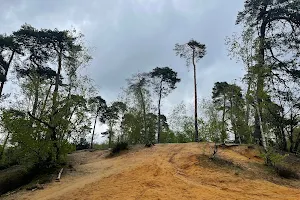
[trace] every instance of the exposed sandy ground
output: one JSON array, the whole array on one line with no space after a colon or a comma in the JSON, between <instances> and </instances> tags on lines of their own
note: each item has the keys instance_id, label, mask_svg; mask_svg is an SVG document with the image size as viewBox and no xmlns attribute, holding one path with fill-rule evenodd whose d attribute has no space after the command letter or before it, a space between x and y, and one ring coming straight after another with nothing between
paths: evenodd
<instances>
[{"instance_id":1,"label":"exposed sandy ground","mask_svg":"<svg viewBox=\"0 0 300 200\"><path fill-rule=\"evenodd\" d=\"M220 199L224 200L229 199L274 200L278 199L295 200L300 200L300 182L295 180L288 185L280 185L275 183L285 184L291 182L279 178L275 176L269 176L268 172L262 168L262 160L257 157L254 151L246 148L233 148L220 150L219 155L223 158L230 159L241 167L225 167L215 164L206 157L200 154L204 153L208 154L210 150L209 145L203 144L190 143L188 144L168 144L156 145L155 147L135 150L114 158L105 158L102 151L76 153L72 155L79 165L75 167L76 171L62 177L61 182L54 182L46 186L45 189L32 192L25 191L3 198L7 200L15 199L20 200L44 200L48 199L59 200L96 200L127 199L133 200L152 199L159 200L168 199L181 200L200 199L207 200Z\"/></svg>"}]
</instances>

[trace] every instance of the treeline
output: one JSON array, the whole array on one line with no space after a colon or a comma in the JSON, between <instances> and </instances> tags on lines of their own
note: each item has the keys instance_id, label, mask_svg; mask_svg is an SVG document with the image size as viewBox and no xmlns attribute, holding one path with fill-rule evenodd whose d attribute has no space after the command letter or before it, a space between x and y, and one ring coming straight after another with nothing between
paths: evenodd
<instances>
[{"instance_id":1,"label":"treeline","mask_svg":"<svg viewBox=\"0 0 300 200\"><path fill-rule=\"evenodd\" d=\"M108 130L100 134L108 137L108 148L121 141L130 144L143 144L202 141L217 142L223 143L232 140L236 143L256 143L262 145L267 152L271 148L296 153L300 151L300 138L299 117L300 101L299 94L300 16L299 12L300 2L290 0L282 1L250 0L245 2L244 10L238 13L237 22L244 30L226 39L230 57L244 64L246 72L241 85L221 81L214 84L211 98L198 102L196 72L197 64L206 54L206 46L192 39L186 43L174 45L174 54L185 60L187 66L193 66L194 80L194 88L189 88L194 94L195 105L191 113L183 103L176 106L169 115L161 112L164 100L180 83L180 77L171 67L157 67L150 71L136 74L129 78L121 99L113 102L106 102L92 85L91 80L80 73L81 68L86 67L91 58L83 42L83 35L76 32L76 30L66 31L43 29L39 30L27 24L10 35L0 35L0 53L1 81L0 93L3 106L1 110L1 132L5 136L0 148L0 161L2 168L20 163L42 167L56 165L63 162L67 153L84 148L94 148L95 131L97 124L107 124ZM19 89L18 95L14 98L2 92L8 77Z\"/></svg>"},{"instance_id":2,"label":"treeline","mask_svg":"<svg viewBox=\"0 0 300 200\"><path fill-rule=\"evenodd\" d=\"M79 140L90 132L91 121L88 113L89 107L87 100L93 92L93 88L89 84L89 78L79 75L79 70L87 64L91 58L88 53L82 42L82 35L77 33L75 30L69 31L65 31L45 29L38 30L28 24L24 24L19 30L14 32L10 35L1 35L0 40L1 88L0 92L2 102L7 104L1 108L1 125L2 133L5 137L0 150L0 160L3 165L9 165L23 163L32 165L33 164L41 167L54 165L61 162L67 153L74 149L70 142L77 144ZM8 77L11 77L11 83L18 86L19 90L16 97L9 97L9 94L3 94L3 89ZM11 72L10 76L7 75Z\"/></svg>"},{"instance_id":3,"label":"treeline","mask_svg":"<svg viewBox=\"0 0 300 200\"><path fill-rule=\"evenodd\" d=\"M171 142L189 142L185 138L171 130L167 122L167 117L161 113L162 100L175 89L180 80L176 72L169 67L157 67L148 72L137 74L128 79L128 83L124 90L124 97L119 101L108 102L100 96L89 78L80 73L81 69L87 66L92 58L83 42L83 35L74 30L42 29L38 30L30 25L26 24L10 35L5 34L0 36L1 68L1 134L4 138L0 147L0 168L4 169L14 165L24 165L36 169L51 168L65 162L66 154L78 149L94 148L95 131L98 124L107 124L108 130L100 134L108 137L108 148L119 142L125 142L129 144L148 144ZM3 93L3 89L7 81L13 86L19 88L14 97Z\"/></svg>"}]
</instances>

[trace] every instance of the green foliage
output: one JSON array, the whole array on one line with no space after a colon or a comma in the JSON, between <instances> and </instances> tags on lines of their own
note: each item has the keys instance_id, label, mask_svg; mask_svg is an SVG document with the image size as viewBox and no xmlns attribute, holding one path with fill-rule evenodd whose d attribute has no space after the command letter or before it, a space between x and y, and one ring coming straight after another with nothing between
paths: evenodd
<instances>
[{"instance_id":1,"label":"green foliage","mask_svg":"<svg viewBox=\"0 0 300 200\"><path fill-rule=\"evenodd\" d=\"M9 50L17 54L21 54L23 61L18 63L16 69L17 80L20 86L19 98L16 105L4 109L1 114L1 124L4 132L7 136L1 149L1 165L8 166L15 164L23 164L27 166L39 166L37 171L45 167L55 166L64 161L67 153L74 151L76 146L71 143L76 143L90 132L90 122L89 111L87 105L89 83L86 79L79 75L77 70L88 62L90 58L87 54L82 43L79 41L82 35L76 35L76 32L43 29L39 30L25 23L18 31L13 32L9 44L7 38L0 37L0 45L1 57L4 50L10 54ZM0 67L6 67L2 64L8 64L10 59L5 58ZM54 71L51 67L57 63L58 70ZM15 57L11 54L12 63L17 63ZM63 69L67 73L61 73ZM16 157L20 159L13 159Z\"/></svg>"},{"instance_id":2,"label":"green foliage","mask_svg":"<svg viewBox=\"0 0 300 200\"><path fill-rule=\"evenodd\" d=\"M121 142L116 144L115 145L112 149L111 152L112 156L113 155L120 153L121 151L128 150L128 143L126 142Z\"/></svg>"},{"instance_id":3,"label":"green foliage","mask_svg":"<svg viewBox=\"0 0 300 200\"><path fill-rule=\"evenodd\" d=\"M188 42L188 43L180 45L181 44L175 44L175 47L174 52L175 50L177 56L179 55L180 57L185 59L186 61L186 67L190 66L191 62L193 64L194 80L194 99L195 103L194 112L195 135L195 142L199 142L198 122L198 109L197 104L198 106L197 99L198 101L197 92L197 83L196 76L197 78L196 71L196 64L199 60L205 56L206 52L206 46L192 39Z\"/></svg>"},{"instance_id":4,"label":"green foliage","mask_svg":"<svg viewBox=\"0 0 300 200\"><path fill-rule=\"evenodd\" d=\"M21 157L22 159L20 152L20 147L9 147L4 149L6 150L3 152L3 156L1 160L0 161L0 170L6 169L12 166L19 165L21 162Z\"/></svg>"},{"instance_id":5,"label":"green foliage","mask_svg":"<svg viewBox=\"0 0 300 200\"><path fill-rule=\"evenodd\" d=\"M157 109L158 107L157 122L157 128L158 126L157 135L157 142L160 143L161 141L161 101L163 97L167 96L170 92L176 88L176 84L180 82L180 80L177 76L177 72L174 72L171 68L167 67L165 67L161 68L157 67L150 72L149 75L152 80L152 84L154 88L155 93L157 93L158 97L158 104Z\"/></svg>"},{"instance_id":6,"label":"green foliage","mask_svg":"<svg viewBox=\"0 0 300 200\"><path fill-rule=\"evenodd\" d=\"M204 100L201 105L205 119L203 123L202 133L203 137L203 140L207 141L216 142L220 142L224 139L228 137L227 136L223 137L225 136L222 137L221 133L222 133L223 124L218 113L219 112L214 103L209 100Z\"/></svg>"},{"instance_id":7,"label":"green foliage","mask_svg":"<svg viewBox=\"0 0 300 200\"><path fill-rule=\"evenodd\" d=\"M12 190L13 190L23 185L28 183L33 179L34 175L34 171L21 166L16 166L5 170L1 170L0 173L0 195Z\"/></svg>"},{"instance_id":8,"label":"green foliage","mask_svg":"<svg viewBox=\"0 0 300 200\"><path fill-rule=\"evenodd\" d=\"M108 145L109 147L108 143L103 143L99 144L95 143L94 145L94 149L101 150L106 150L109 148Z\"/></svg>"},{"instance_id":9,"label":"green foliage","mask_svg":"<svg viewBox=\"0 0 300 200\"><path fill-rule=\"evenodd\" d=\"M298 82L299 77L296 75L298 70L299 62L299 53L300 13L299 15L300 1L288 1L276 0L272 1L258 0L245 1L243 10L239 12L236 23L243 25L244 29L243 34L250 33L252 39L246 38L242 39L242 47L250 48L253 53L239 51L242 58L248 57L252 62L247 62L247 74L245 78L249 81L249 85L247 93L247 104L251 103L255 108L255 131L253 135L255 139L263 141L266 136L264 132L274 132L279 147L283 150L287 150L287 143L286 138L289 138L292 147L289 151L293 151L293 130L296 126L291 123L286 125L285 119L286 111L291 109L291 114L295 112L293 108L288 108L289 100L285 98L287 96L281 94L281 89L288 90L293 88L292 82ZM294 121L296 115L292 114L291 121ZM251 84L255 86L250 93ZM273 103L280 104L277 106ZM291 29L284 27L292 27ZM291 129L288 131L285 129Z\"/></svg>"},{"instance_id":10,"label":"green foliage","mask_svg":"<svg viewBox=\"0 0 300 200\"><path fill-rule=\"evenodd\" d=\"M178 142L177 140L177 136L172 130L168 129L169 130L162 131L161 134L160 142L163 143L174 143Z\"/></svg>"},{"instance_id":11,"label":"green foliage","mask_svg":"<svg viewBox=\"0 0 300 200\"><path fill-rule=\"evenodd\" d=\"M217 110L221 111L222 115L222 122L221 139L224 143L228 136L227 132L228 128L228 120L230 120L231 130L234 134L236 143L248 142L250 138L250 134L249 127L245 118L246 114L245 107L245 101L243 97L241 88L235 84L229 84L226 82L216 82L213 89L213 93L212 97L214 105L215 105Z\"/></svg>"},{"instance_id":12,"label":"green foliage","mask_svg":"<svg viewBox=\"0 0 300 200\"><path fill-rule=\"evenodd\" d=\"M15 78L20 90L15 104L5 106L1 114L1 128L5 135L4 142L0 146L0 170L21 164L37 171L51 168L64 162L67 154L73 151L90 147L85 137L92 131L91 148L106 149L113 144L112 155L128 148L128 144L151 144L155 141L165 143L201 141L216 142L225 142L232 132L235 137L235 142L246 143L251 142L255 139L262 140L266 151L262 156L268 165L276 166L279 175L285 177L295 177L294 173L280 166L284 157L276 152L274 148L295 152L300 151L300 134L299 123L300 99L298 94L299 84L300 13L300 2L289 0L246 0L242 11L238 14L237 23L244 26L243 32L227 39L231 56L242 60L246 67L247 73L243 80L248 84L245 96L240 86L223 82L216 82L213 88L212 99L203 103L201 117L198 117L196 74L195 74L195 118L192 117L185 104L181 104L167 117L161 113L161 100L166 97L175 89L180 81L178 74L169 67L157 67L148 73L138 73L129 78L126 92L126 98L109 104L100 96L94 92L89 79L79 73L80 68L87 65L91 58L88 54L82 39L83 35L76 32L76 30L38 29L26 24L10 35L0 35L0 98L5 83L13 66L15 72ZM192 39L184 44L176 44L174 49L177 56L184 58L188 67L192 64L196 73L196 62L206 56L206 46ZM31 170L12 168L12 174L8 171L0 175L0 188L11 189L11 183L18 185L31 179ZM98 121L110 127L101 135L108 135L108 143L93 146L96 125ZM157 106L153 104L153 93L158 99ZM91 119L95 122L91 129ZM251 135L253 127L255 132ZM16 181L20 177L20 182Z\"/></svg>"},{"instance_id":13,"label":"green foliage","mask_svg":"<svg viewBox=\"0 0 300 200\"><path fill-rule=\"evenodd\" d=\"M152 70L149 74L150 77L153 81L154 88L155 92L159 95L165 96L170 93L170 91L174 90L176 88L176 84L180 82L180 80L177 75L177 72L173 71L171 68L167 67L156 67L156 68Z\"/></svg>"},{"instance_id":14,"label":"green foliage","mask_svg":"<svg viewBox=\"0 0 300 200\"><path fill-rule=\"evenodd\" d=\"M197 62L198 61L205 56L206 52L206 48L205 44L202 44L193 39L191 39L188 43L184 44L175 44L175 46L174 50L176 53L176 55L186 60L186 65L188 66L195 61Z\"/></svg>"},{"instance_id":15,"label":"green foliage","mask_svg":"<svg viewBox=\"0 0 300 200\"><path fill-rule=\"evenodd\" d=\"M281 165L277 165L275 168L276 171L279 176L284 178L291 179L300 179L300 175L295 171L287 167Z\"/></svg>"},{"instance_id":16,"label":"green foliage","mask_svg":"<svg viewBox=\"0 0 300 200\"><path fill-rule=\"evenodd\" d=\"M85 138L80 138L80 142L77 144L76 145L76 150L80 150L87 149L91 146L90 145Z\"/></svg>"},{"instance_id":17,"label":"green foliage","mask_svg":"<svg viewBox=\"0 0 300 200\"><path fill-rule=\"evenodd\" d=\"M267 151L261 154L262 158L265 160L265 164L268 165L272 166L276 166L280 165L283 161L283 159L288 155L286 154L287 155L282 155L276 152L274 148L270 147L268 147Z\"/></svg>"},{"instance_id":18,"label":"green foliage","mask_svg":"<svg viewBox=\"0 0 300 200\"><path fill-rule=\"evenodd\" d=\"M148 128L151 124L153 124L148 121L148 116L150 112L151 108L151 97L149 89L149 85L150 83L148 79L147 78L147 74L145 73L140 73L132 76L132 78L128 80L128 87L126 91L128 97L130 97L130 102L128 102L128 104L133 103L132 110L135 116L131 115L130 119L132 119L136 117L136 116L140 116L140 119L136 119L142 123L138 126L134 125L134 130L138 130L139 128L140 133L135 132L134 135L138 136L134 138L134 142L138 142L138 143L142 142L145 144L147 144L151 142L150 140L152 139L150 134ZM140 137L137 135L142 135L142 137ZM132 122L134 121L129 120ZM129 124L133 125L132 123Z\"/></svg>"}]
</instances>

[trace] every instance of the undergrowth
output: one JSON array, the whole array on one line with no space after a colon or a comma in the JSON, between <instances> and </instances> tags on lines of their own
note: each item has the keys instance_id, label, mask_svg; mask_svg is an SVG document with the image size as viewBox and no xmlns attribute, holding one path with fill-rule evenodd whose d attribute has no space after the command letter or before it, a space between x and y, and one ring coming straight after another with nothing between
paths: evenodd
<instances>
[{"instance_id":1,"label":"undergrowth","mask_svg":"<svg viewBox=\"0 0 300 200\"><path fill-rule=\"evenodd\" d=\"M115 145L111 150L110 156L114 156L125 150L128 150L128 143L126 142L118 142L120 143L116 143Z\"/></svg>"}]
</instances>

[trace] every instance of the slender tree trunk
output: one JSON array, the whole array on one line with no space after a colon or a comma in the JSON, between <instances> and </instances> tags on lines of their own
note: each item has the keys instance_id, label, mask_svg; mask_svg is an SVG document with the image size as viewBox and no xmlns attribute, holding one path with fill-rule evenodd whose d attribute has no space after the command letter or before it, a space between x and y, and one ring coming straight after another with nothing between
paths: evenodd
<instances>
[{"instance_id":1,"label":"slender tree trunk","mask_svg":"<svg viewBox=\"0 0 300 200\"><path fill-rule=\"evenodd\" d=\"M235 126L233 116L233 101L232 103L233 99L232 101L232 96L230 98L230 116L232 129L234 133L235 139L235 143L237 143L238 139L237 134L235 128ZM233 91L232 94L230 94L233 95Z\"/></svg>"},{"instance_id":2,"label":"slender tree trunk","mask_svg":"<svg viewBox=\"0 0 300 200\"><path fill-rule=\"evenodd\" d=\"M113 124L109 123L109 148L111 148L112 138L112 125Z\"/></svg>"},{"instance_id":3,"label":"slender tree trunk","mask_svg":"<svg viewBox=\"0 0 300 200\"><path fill-rule=\"evenodd\" d=\"M50 83L50 86L48 90L44 101L43 104L40 114L40 116L42 116L46 107L47 102L51 91L51 89L53 85Z\"/></svg>"},{"instance_id":4,"label":"slender tree trunk","mask_svg":"<svg viewBox=\"0 0 300 200\"><path fill-rule=\"evenodd\" d=\"M60 77L62 68L62 50L60 50L58 54L58 69L56 75L55 81L55 85L53 95L53 101L52 112L55 113L57 108L57 103L58 93Z\"/></svg>"},{"instance_id":5,"label":"slender tree trunk","mask_svg":"<svg viewBox=\"0 0 300 200\"><path fill-rule=\"evenodd\" d=\"M39 96L39 79L35 84L34 98L34 102L32 111L32 115L35 116L36 116L37 108L38 108Z\"/></svg>"},{"instance_id":6,"label":"slender tree trunk","mask_svg":"<svg viewBox=\"0 0 300 200\"><path fill-rule=\"evenodd\" d=\"M10 133L8 132L6 136L3 144L0 152L0 163L3 157L6 145L8 142L8 138L9 140Z\"/></svg>"},{"instance_id":7,"label":"slender tree trunk","mask_svg":"<svg viewBox=\"0 0 300 200\"><path fill-rule=\"evenodd\" d=\"M93 131L92 132L92 136L90 145L90 149L93 149L93 143L95 131L95 126L96 128L97 119L99 114L99 110L98 108L94 122Z\"/></svg>"},{"instance_id":8,"label":"slender tree trunk","mask_svg":"<svg viewBox=\"0 0 300 200\"><path fill-rule=\"evenodd\" d=\"M52 103L53 101L52 110L52 111L50 119L50 123L53 128L52 130L51 137L50 137L53 142L53 146L55 150L56 155L56 159L58 159L60 154L59 149L56 132L55 117L55 115L57 111L57 101L58 95L59 83L62 67L62 49L60 49L58 53L58 69L56 74L55 85L54 89Z\"/></svg>"},{"instance_id":9,"label":"slender tree trunk","mask_svg":"<svg viewBox=\"0 0 300 200\"><path fill-rule=\"evenodd\" d=\"M146 144L149 144L150 143L149 138L149 136L147 130L146 114L146 111L144 97L142 92L142 88L139 88L139 91L141 99L141 103L143 115L144 132L145 136Z\"/></svg>"},{"instance_id":10,"label":"slender tree trunk","mask_svg":"<svg viewBox=\"0 0 300 200\"><path fill-rule=\"evenodd\" d=\"M6 78L8 73L9 69L10 66L12 61L15 54L15 50L13 50L11 55L9 59L8 66L7 64L7 69L5 69L4 77ZM5 81L4 81L0 83L0 98L2 95L3 90L5 82Z\"/></svg>"},{"instance_id":11,"label":"slender tree trunk","mask_svg":"<svg viewBox=\"0 0 300 200\"><path fill-rule=\"evenodd\" d=\"M262 123L263 123L262 116L262 104L264 88L264 77L265 71L264 73L265 63L265 37L266 27L267 23L263 22L260 28L259 47L258 66L257 71L258 71L257 75L256 96L256 101L257 105L255 118L255 136L259 136L259 138L261 141L261 143L266 150L265 134L264 136L264 133Z\"/></svg>"},{"instance_id":12,"label":"slender tree trunk","mask_svg":"<svg viewBox=\"0 0 300 200\"><path fill-rule=\"evenodd\" d=\"M195 55L195 50L193 50L193 55L192 60L193 60L194 76L194 92L195 98L194 96L195 108L195 114L194 112L195 118L195 142L198 142L199 141L198 124L198 119L197 114L198 116L197 110L198 106L197 105L197 76L196 72Z\"/></svg>"},{"instance_id":13,"label":"slender tree trunk","mask_svg":"<svg viewBox=\"0 0 300 200\"><path fill-rule=\"evenodd\" d=\"M250 112L250 105L249 98L251 89L251 85L252 83L251 78L248 83L246 95L246 123L247 127L249 126Z\"/></svg>"},{"instance_id":14,"label":"slender tree trunk","mask_svg":"<svg viewBox=\"0 0 300 200\"><path fill-rule=\"evenodd\" d=\"M265 138L266 140L264 133L261 120L261 116L259 110L258 105L256 105L256 112L258 113L258 117L260 128L259 126L261 133L261 135L262 145L265 150L266 152L267 150L267 144Z\"/></svg>"},{"instance_id":15,"label":"slender tree trunk","mask_svg":"<svg viewBox=\"0 0 300 200\"><path fill-rule=\"evenodd\" d=\"M162 90L162 81L161 79L160 86L159 96L158 105L158 115L157 119L158 118L157 124L158 130L157 128L158 132L157 143L160 143L160 139L161 127L160 121L161 113L161 106Z\"/></svg>"},{"instance_id":16,"label":"slender tree trunk","mask_svg":"<svg viewBox=\"0 0 300 200\"><path fill-rule=\"evenodd\" d=\"M290 144L290 150L288 151L293 152L294 146L295 145L294 138L294 130L293 121L294 121L292 109L291 108L290 119L290 142L291 146Z\"/></svg>"},{"instance_id":17,"label":"slender tree trunk","mask_svg":"<svg viewBox=\"0 0 300 200\"><path fill-rule=\"evenodd\" d=\"M285 135L284 128L282 124L284 123L281 121L280 130L280 143L282 147L282 150L287 151L287 141Z\"/></svg>"},{"instance_id":18,"label":"slender tree trunk","mask_svg":"<svg viewBox=\"0 0 300 200\"><path fill-rule=\"evenodd\" d=\"M226 95L224 94L223 93L224 97L223 102L223 106L222 121L222 138L221 138L223 143L225 143L225 138L224 138L226 134L225 125L225 120L226 106L225 108L226 104Z\"/></svg>"},{"instance_id":19,"label":"slender tree trunk","mask_svg":"<svg viewBox=\"0 0 300 200\"><path fill-rule=\"evenodd\" d=\"M300 133L298 133L297 139L294 147L294 151L292 152L297 152L300 144Z\"/></svg>"},{"instance_id":20,"label":"slender tree trunk","mask_svg":"<svg viewBox=\"0 0 300 200\"><path fill-rule=\"evenodd\" d=\"M238 143L238 141L240 145L241 143L241 139L239 134L237 130L237 129L236 121L233 115L233 99L231 96L230 101L230 115L232 128L235 136L235 143ZM233 90L232 92L232 97L233 95Z\"/></svg>"}]
</instances>

